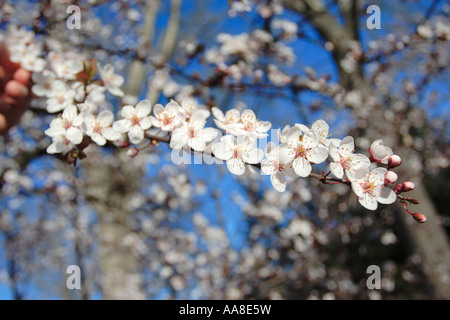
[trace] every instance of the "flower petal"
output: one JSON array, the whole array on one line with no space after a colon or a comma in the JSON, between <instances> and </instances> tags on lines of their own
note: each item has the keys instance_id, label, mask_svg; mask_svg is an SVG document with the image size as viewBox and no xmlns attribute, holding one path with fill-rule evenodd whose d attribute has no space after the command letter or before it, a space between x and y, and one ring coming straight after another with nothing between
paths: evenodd
<instances>
[{"instance_id":1,"label":"flower petal","mask_svg":"<svg viewBox=\"0 0 450 320\"><path fill-rule=\"evenodd\" d=\"M328 157L328 149L322 146L318 146L320 147L315 148L308 153L307 158L310 162L312 162L316 164L324 162Z\"/></svg>"},{"instance_id":2,"label":"flower petal","mask_svg":"<svg viewBox=\"0 0 450 320\"><path fill-rule=\"evenodd\" d=\"M330 169L333 175L338 178L342 178L344 174L344 172L342 166L337 162L334 162L330 163Z\"/></svg>"},{"instance_id":3,"label":"flower petal","mask_svg":"<svg viewBox=\"0 0 450 320\"><path fill-rule=\"evenodd\" d=\"M131 126L131 122L127 119L122 119L113 123L113 129L118 132L123 133L127 132L130 130Z\"/></svg>"},{"instance_id":4,"label":"flower petal","mask_svg":"<svg viewBox=\"0 0 450 320\"><path fill-rule=\"evenodd\" d=\"M153 113L156 117L162 112L166 109L163 108L165 107L160 104L156 104L153 109Z\"/></svg>"},{"instance_id":5,"label":"flower petal","mask_svg":"<svg viewBox=\"0 0 450 320\"><path fill-rule=\"evenodd\" d=\"M209 142L213 140L218 136L219 132L217 129L213 128L205 128L202 130L201 131L199 136L204 140L202 141Z\"/></svg>"},{"instance_id":6,"label":"flower petal","mask_svg":"<svg viewBox=\"0 0 450 320\"><path fill-rule=\"evenodd\" d=\"M339 150L341 155L344 156L348 155L352 153L354 149L354 141L353 137L349 136L346 136L341 142L339 146Z\"/></svg>"},{"instance_id":7,"label":"flower petal","mask_svg":"<svg viewBox=\"0 0 450 320\"><path fill-rule=\"evenodd\" d=\"M382 204L391 204L395 202L397 198L396 195L392 189L385 187L384 188L383 187L379 196L378 195L377 201Z\"/></svg>"},{"instance_id":8,"label":"flower petal","mask_svg":"<svg viewBox=\"0 0 450 320\"><path fill-rule=\"evenodd\" d=\"M99 124L103 127L107 127L111 125L114 120L114 116L112 112L109 110L105 110L101 112L100 112L97 117L97 121L101 123Z\"/></svg>"},{"instance_id":9,"label":"flower petal","mask_svg":"<svg viewBox=\"0 0 450 320\"><path fill-rule=\"evenodd\" d=\"M66 136L69 141L76 145L80 143L83 139L83 134L81 130L77 128L73 127L72 127L67 130Z\"/></svg>"},{"instance_id":10,"label":"flower petal","mask_svg":"<svg viewBox=\"0 0 450 320\"><path fill-rule=\"evenodd\" d=\"M256 164L260 162L264 156L264 152L260 149L251 149L253 150L244 153L242 159L247 163L252 164Z\"/></svg>"},{"instance_id":11,"label":"flower petal","mask_svg":"<svg viewBox=\"0 0 450 320\"><path fill-rule=\"evenodd\" d=\"M243 162L239 159L235 159L233 158L227 161L227 167L231 173L235 174L236 175L240 175L244 174L245 170L245 166Z\"/></svg>"},{"instance_id":12,"label":"flower petal","mask_svg":"<svg viewBox=\"0 0 450 320\"><path fill-rule=\"evenodd\" d=\"M271 175L277 172L272 162L273 161L267 160L269 159L264 159L261 163L261 171L266 175Z\"/></svg>"},{"instance_id":13,"label":"flower petal","mask_svg":"<svg viewBox=\"0 0 450 320\"><path fill-rule=\"evenodd\" d=\"M304 158L300 157L296 157L298 158L295 158L292 164L292 166L296 174L301 177L305 177L309 176L312 170L312 168L310 162Z\"/></svg>"},{"instance_id":14,"label":"flower petal","mask_svg":"<svg viewBox=\"0 0 450 320\"><path fill-rule=\"evenodd\" d=\"M141 118L147 117L150 114L151 110L151 104L149 100L147 99L141 101L135 106L137 116Z\"/></svg>"},{"instance_id":15,"label":"flower petal","mask_svg":"<svg viewBox=\"0 0 450 320\"><path fill-rule=\"evenodd\" d=\"M132 126L128 132L128 136L130 140L131 143L136 144L137 144L143 141L144 137L144 131L140 126L136 125L134 126Z\"/></svg>"},{"instance_id":16,"label":"flower petal","mask_svg":"<svg viewBox=\"0 0 450 320\"><path fill-rule=\"evenodd\" d=\"M184 128L180 128L173 131L172 136L170 142L170 147L173 149L180 149L187 144L188 140L188 138L183 129Z\"/></svg>"},{"instance_id":17,"label":"flower petal","mask_svg":"<svg viewBox=\"0 0 450 320\"><path fill-rule=\"evenodd\" d=\"M364 193L364 195L363 196L358 198L359 203L367 209L370 210L376 210L378 205L376 199L368 193Z\"/></svg>"},{"instance_id":18,"label":"flower petal","mask_svg":"<svg viewBox=\"0 0 450 320\"><path fill-rule=\"evenodd\" d=\"M232 156L232 152L229 145L228 145L222 142L220 142L212 145L212 151L215 157L221 160L229 160Z\"/></svg>"},{"instance_id":19,"label":"flower petal","mask_svg":"<svg viewBox=\"0 0 450 320\"><path fill-rule=\"evenodd\" d=\"M142 129L144 130L148 130L152 125L152 123L150 117L145 117L141 119L139 124Z\"/></svg>"},{"instance_id":20,"label":"flower petal","mask_svg":"<svg viewBox=\"0 0 450 320\"><path fill-rule=\"evenodd\" d=\"M287 181L285 177L282 173L278 172L276 173L271 175L270 178L272 184L275 189L280 192L284 192L286 189Z\"/></svg>"}]
</instances>

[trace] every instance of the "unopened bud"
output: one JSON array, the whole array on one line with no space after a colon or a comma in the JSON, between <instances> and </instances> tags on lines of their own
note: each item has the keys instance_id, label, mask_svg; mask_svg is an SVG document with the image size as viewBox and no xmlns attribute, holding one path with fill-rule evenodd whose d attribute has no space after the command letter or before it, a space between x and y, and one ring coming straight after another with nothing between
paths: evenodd
<instances>
[{"instance_id":1,"label":"unopened bud","mask_svg":"<svg viewBox=\"0 0 450 320\"><path fill-rule=\"evenodd\" d=\"M395 193L398 194L404 191L403 188L403 184L398 184L395 189Z\"/></svg>"},{"instance_id":2,"label":"unopened bud","mask_svg":"<svg viewBox=\"0 0 450 320\"><path fill-rule=\"evenodd\" d=\"M415 220L420 223L424 223L427 219L428 218L424 215L419 213L415 213L412 215Z\"/></svg>"},{"instance_id":3,"label":"unopened bud","mask_svg":"<svg viewBox=\"0 0 450 320\"><path fill-rule=\"evenodd\" d=\"M123 140L124 141L120 141L118 145L120 148L126 148L130 146L131 144L130 142Z\"/></svg>"},{"instance_id":4,"label":"unopened bud","mask_svg":"<svg viewBox=\"0 0 450 320\"><path fill-rule=\"evenodd\" d=\"M388 160L388 164L390 168L393 168L401 165L402 161L400 156L396 155L391 155Z\"/></svg>"},{"instance_id":5,"label":"unopened bud","mask_svg":"<svg viewBox=\"0 0 450 320\"><path fill-rule=\"evenodd\" d=\"M404 181L406 182L403 182L402 186L403 190L401 191L405 192L409 191L414 190L415 186L413 182L408 181Z\"/></svg>"},{"instance_id":6,"label":"unopened bud","mask_svg":"<svg viewBox=\"0 0 450 320\"><path fill-rule=\"evenodd\" d=\"M127 150L127 155L132 158L133 158L139 153L139 149L135 148L137 147L133 147Z\"/></svg>"},{"instance_id":7,"label":"unopened bud","mask_svg":"<svg viewBox=\"0 0 450 320\"><path fill-rule=\"evenodd\" d=\"M398 177L398 176L395 172L391 171L389 171L385 174L385 178L384 183L386 185L394 184L397 181Z\"/></svg>"}]
</instances>

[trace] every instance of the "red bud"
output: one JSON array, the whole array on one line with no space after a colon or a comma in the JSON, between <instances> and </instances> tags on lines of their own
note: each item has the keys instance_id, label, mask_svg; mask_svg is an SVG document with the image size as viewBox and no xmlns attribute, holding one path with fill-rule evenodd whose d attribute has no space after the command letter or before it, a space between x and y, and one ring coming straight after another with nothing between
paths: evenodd
<instances>
[{"instance_id":1,"label":"red bud","mask_svg":"<svg viewBox=\"0 0 450 320\"><path fill-rule=\"evenodd\" d=\"M120 141L119 143L119 147L122 148L126 148L130 146L131 144L130 142L126 141Z\"/></svg>"},{"instance_id":2,"label":"red bud","mask_svg":"<svg viewBox=\"0 0 450 320\"><path fill-rule=\"evenodd\" d=\"M402 186L403 190L403 192L405 192L409 191L414 190L415 186L413 182L408 181L404 181L406 182L403 182Z\"/></svg>"},{"instance_id":3,"label":"red bud","mask_svg":"<svg viewBox=\"0 0 450 320\"><path fill-rule=\"evenodd\" d=\"M400 157L401 156L395 155L391 155L388 160L388 164L390 168L393 168L401 165L402 161Z\"/></svg>"},{"instance_id":4,"label":"red bud","mask_svg":"<svg viewBox=\"0 0 450 320\"><path fill-rule=\"evenodd\" d=\"M428 218L424 215L419 213L415 213L412 215L415 220L420 223L424 223L427 219Z\"/></svg>"},{"instance_id":5,"label":"red bud","mask_svg":"<svg viewBox=\"0 0 450 320\"><path fill-rule=\"evenodd\" d=\"M398 175L396 173L392 171L388 171L385 175L385 179L384 184L387 185L394 184L397 180L398 179Z\"/></svg>"},{"instance_id":6,"label":"red bud","mask_svg":"<svg viewBox=\"0 0 450 320\"><path fill-rule=\"evenodd\" d=\"M139 153L139 149L135 148L137 147L133 147L127 150L127 155L132 158L133 158Z\"/></svg>"}]
</instances>

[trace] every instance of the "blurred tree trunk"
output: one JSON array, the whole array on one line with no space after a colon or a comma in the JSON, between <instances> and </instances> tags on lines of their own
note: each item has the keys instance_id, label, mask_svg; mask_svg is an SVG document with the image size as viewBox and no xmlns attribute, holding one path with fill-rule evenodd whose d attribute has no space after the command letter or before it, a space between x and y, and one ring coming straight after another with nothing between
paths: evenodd
<instances>
[{"instance_id":1,"label":"blurred tree trunk","mask_svg":"<svg viewBox=\"0 0 450 320\"><path fill-rule=\"evenodd\" d=\"M140 276L138 259L132 252L131 248L124 243L124 238L133 233L133 220L131 202L133 194L137 191L142 173L135 161L127 161L117 154L117 164L106 164L100 158L102 154L96 153L89 156L86 163L85 172L87 180L87 198L97 214L99 225L99 257L101 268L101 275L102 298L107 300L120 299L145 299L145 295L142 289L142 282Z\"/></svg>"},{"instance_id":2,"label":"blurred tree trunk","mask_svg":"<svg viewBox=\"0 0 450 320\"><path fill-rule=\"evenodd\" d=\"M89 155L86 173L90 190L89 197L93 206L97 213L99 221L100 252L101 270L101 282L104 299L146 299L143 289L139 263L138 259L124 243L124 238L133 234L133 212L130 206L130 201L139 188L139 182L144 175L143 166L138 157L131 159L124 154L123 150L119 150L116 157L118 162L114 165L106 165L98 159L101 155ZM131 64L127 76L125 94L134 97L139 97L143 82L146 83L147 67L144 62L152 50L155 54L155 50L152 47L155 34L155 24L161 0L149 0L144 13L144 22L141 32L143 41L141 50ZM171 0L171 12L165 35L159 52L166 61L174 50L179 29L181 0ZM153 92L147 96L155 103L160 92Z\"/></svg>"},{"instance_id":3,"label":"blurred tree trunk","mask_svg":"<svg viewBox=\"0 0 450 320\"><path fill-rule=\"evenodd\" d=\"M423 269L434 291L434 298L441 299L450 299L450 248L448 238L444 228L440 222L440 218L422 181L414 180L417 188L408 195L419 200L421 204L413 206L411 210L425 214L429 218L425 224L419 224L402 209L397 210L398 214L397 220L401 221L413 250L420 256ZM341 67L341 62L349 51L353 43L359 42L358 29L358 19L359 1L339 0L338 3L344 23L340 24L335 17L328 12L322 0L283 0L286 7L303 16L312 24L324 40L334 44L333 56L339 72L341 85L347 90L358 89L364 97L377 95L364 78L362 63L351 72L346 71ZM387 121L378 127L372 126L369 138L379 137L391 134L398 136L398 124ZM380 115L380 119L387 120L382 116L383 106L377 106L377 110L373 110L369 116L373 119ZM405 160L401 168L407 172L414 172L413 168L409 171ZM395 146L394 150L400 150L402 146Z\"/></svg>"}]
</instances>

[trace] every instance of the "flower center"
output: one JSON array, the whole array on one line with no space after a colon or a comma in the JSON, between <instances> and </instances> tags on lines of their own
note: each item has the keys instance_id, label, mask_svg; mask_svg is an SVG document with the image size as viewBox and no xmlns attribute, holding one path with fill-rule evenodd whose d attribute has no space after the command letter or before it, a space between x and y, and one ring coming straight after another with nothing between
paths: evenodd
<instances>
[{"instance_id":1,"label":"flower center","mask_svg":"<svg viewBox=\"0 0 450 320\"><path fill-rule=\"evenodd\" d=\"M298 157L305 158L307 155L307 153L309 149L305 148L304 145L301 144L299 145L295 148L296 159Z\"/></svg>"},{"instance_id":2,"label":"flower center","mask_svg":"<svg viewBox=\"0 0 450 320\"><path fill-rule=\"evenodd\" d=\"M195 136L195 128L193 127L189 127L188 130L188 134L189 138L194 138Z\"/></svg>"},{"instance_id":3,"label":"flower center","mask_svg":"<svg viewBox=\"0 0 450 320\"><path fill-rule=\"evenodd\" d=\"M66 130L70 128L72 126L72 122L70 121L71 120L65 119L63 121L63 126Z\"/></svg>"},{"instance_id":4,"label":"flower center","mask_svg":"<svg viewBox=\"0 0 450 320\"><path fill-rule=\"evenodd\" d=\"M347 157L345 158L340 158L339 162L341 166L342 166L344 170L346 170L350 169L351 165L350 163L351 163L350 159Z\"/></svg>"},{"instance_id":5,"label":"flower center","mask_svg":"<svg viewBox=\"0 0 450 320\"><path fill-rule=\"evenodd\" d=\"M373 192L375 188L375 186L373 182L366 181L362 183L361 186L362 187L364 192L366 193L373 194Z\"/></svg>"},{"instance_id":6,"label":"flower center","mask_svg":"<svg viewBox=\"0 0 450 320\"><path fill-rule=\"evenodd\" d=\"M137 115L133 115L130 120L133 126L134 125L139 125L141 120Z\"/></svg>"},{"instance_id":7,"label":"flower center","mask_svg":"<svg viewBox=\"0 0 450 320\"><path fill-rule=\"evenodd\" d=\"M166 126L171 124L174 121L175 117L175 116L172 111L171 113L170 111L168 112L164 112L161 116L159 120L163 123L162 124Z\"/></svg>"},{"instance_id":8,"label":"flower center","mask_svg":"<svg viewBox=\"0 0 450 320\"><path fill-rule=\"evenodd\" d=\"M234 117L234 113L229 111L226 112L225 117L226 118L225 123L227 124L231 123L235 123L239 121L239 119L237 119Z\"/></svg>"},{"instance_id":9,"label":"flower center","mask_svg":"<svg viewBox=\"0 0 450 320\"><path fill-rule=\"evenodd\" d=\"M101 134L102 130L102 126L99 124L95 124L92 129L92 130L94 133L98 133Z\"/></svg>"},{"instance_id":10,"label":"flower center","mask_svg":"<svg viewBox=\"0 0 450 320\"><path fill-rule=\"evenodd\" d=\"M239 146L233 149L233 153L232 157L235 159L240 159L242 157L243 151Z\"/></svg>"}]
</instances>

